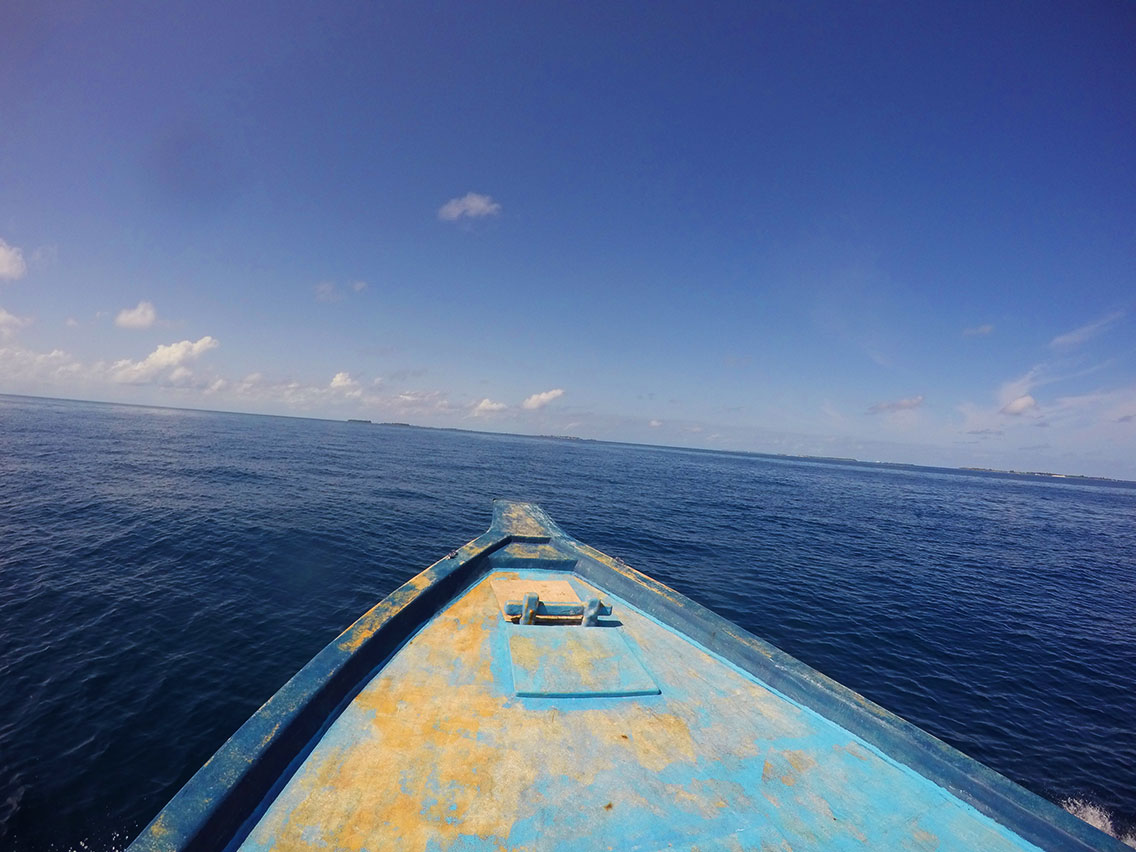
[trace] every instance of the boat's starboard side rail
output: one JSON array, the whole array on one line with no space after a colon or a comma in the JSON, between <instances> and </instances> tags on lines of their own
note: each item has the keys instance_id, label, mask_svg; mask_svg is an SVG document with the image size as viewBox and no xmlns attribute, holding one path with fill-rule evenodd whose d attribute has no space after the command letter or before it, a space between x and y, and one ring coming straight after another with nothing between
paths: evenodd
<instances>
[{"instance_id":1,"label":"boat's starboard side rail","mask_svg":"<svg viewBox=\"0 0 1136 852\"><path fill-rule=\"evenodd\" d=\"M1127 850L1127 846L914 725L631 566L572 538L563 544L579 556L578 575L604 588L783 694L822 715L943 788L1032 843L1049 850Z\"/></svg>"}]
</instances>

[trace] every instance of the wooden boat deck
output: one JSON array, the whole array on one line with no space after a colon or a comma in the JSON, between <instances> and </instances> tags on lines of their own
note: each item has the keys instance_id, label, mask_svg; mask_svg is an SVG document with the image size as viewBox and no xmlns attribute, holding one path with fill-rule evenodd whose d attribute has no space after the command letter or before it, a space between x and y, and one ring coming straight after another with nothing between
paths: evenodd
<instances>
[{"instance_id":1,"label":"wooden boat deck","mask_svg":"<svg viewBox=\"0 0 1136 852\"><path fill-rule=\"evenodd\" d=\"M1037 848L921 775L902 765L859 738L578 575L561 571L523 569L490 572L427 623L370 678L257 815L241 850L520 849L795 849L1016 850ZM519 625L505 620L501 603L523 588L550 590L566 582L581 601L598 596L613 609L597 626ZM511 544L513 562L541 563L538 545Z\"/></svg>"},{"instance_id":2,"label":"wooden boat deck","mask_svg":"<svg viewBox=\"0 0 1136 852\"><path fill-rule=\"evenodd\" d=\"M538 506L496 500L491 528L397 588L315 656L245 723L188 782L133 842L127 852L331 851L540 849L983 850L1125 850L1124 845L649 577L564 533ZM543 624L514 624L521 611L538 613ZM582 612L595 625L566 624Z\"/></svg>"}]
</instances>

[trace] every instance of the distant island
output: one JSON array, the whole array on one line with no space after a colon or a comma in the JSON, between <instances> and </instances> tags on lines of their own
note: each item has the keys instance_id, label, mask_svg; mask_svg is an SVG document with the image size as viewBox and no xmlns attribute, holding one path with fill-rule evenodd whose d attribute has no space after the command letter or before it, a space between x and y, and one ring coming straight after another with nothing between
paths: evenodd
<instances>
[{"instance_id":1,"label":"distant island","mask_svg":"<svg viewBox=\"0 0 1136 852\"><path fill-rule=\"evenodd\" d=\"M735 450L716 450L708 448L685 447L612 441L570 435L498 433L455 427L444 427L417 425L404 422L382 422L375 424L370 420L349 418L348 423L475 434L500 434L533 439L576 442L581 443L610 443L711 453L722 452L819 463L856 464L887 468L929 467L905 462L875 461L844 457L794 454L790 453L765 453L757 451ZM1100 482L1126 482L1126 480L1107 477L1037 471L1025 471L979 467L962 466L935 468L941 470L954 470L966 472L1039 477Z\"/></svg>"},{"instance_id":2,"label":"distant island","mask_svg":"<svg viewBox=\"0 0 1136 852\"><path fill-rule=\"evenodd\" d=\"M376 425L390 427L421 428L434 428L432 427L411 427L411 424L403 422L381 422L377 424L373 423L373 421L368 419L362 419L348 418L346 423L365 425Z\"/></svg>"},{"instance_id":3,"label":"distant island","mask_svg":"<svg viewBox=\"0 0 1136 852\"><path fill-rule=\"evenodd\" d=\"M979 467L960 467L959 469L964 471L1032 476L1068 479L1079 479L1110 482L1121 482L1126 481L1107 477L1072 474L1065 474L1049 472L1033 471L1004 470Z\"/></svg>"}]
</instances>

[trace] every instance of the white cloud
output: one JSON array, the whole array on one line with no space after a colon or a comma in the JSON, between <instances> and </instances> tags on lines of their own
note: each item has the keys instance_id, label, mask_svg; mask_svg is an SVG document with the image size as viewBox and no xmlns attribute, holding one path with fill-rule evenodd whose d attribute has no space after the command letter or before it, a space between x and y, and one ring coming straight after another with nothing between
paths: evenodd
<instances>
[{"instance_id":1,"label":"white cloud","mask_svg":"<svg viewBox=\"0 0 1136 852\"><path fill-rule=\"evenodd\" d=\"M342 287L330 280L325 280L318 283L314 289L316 301L331 303L343 301L348 291L358 294L366 290L368 286L366 282L361 280L355 280Z\"/></svg>"},{"instance_id":2,"label":"white cloud","mask_svg":"<svg viewBox=\"0 0 1136 852\"><path fill-rule=\"evenodd\" d=\"M497 402L493 401L488 398L484 398L474 406L472 410L472 416L482 416L504 410L508 407L505 403Z\"/></svg>"},{"instance_id":3,"label":"white cloud","mask_svg":"<svg viewBox=\"0 0 1136 852\"><path fill-rule=\"evenodd\" d=\"M564 393L564 389L554 389L543 392L534 394L529 397L522 403L522 407L527 410L534 410L541 409L549 403L561 397Z\"/></svg>"},{"instance_id":4,"label":"white cloud","mask_svg":"<svg viewBox=\"0 0 1136 852\"><path fill-rule=\"evenodd\" d=\"M1000 410L1000 413L1012 416L1019 416L1028 411L1037 408L1037 403L1033 396L1026 394L1012 400L1004 405Z\"/></svg>"},{"instance_id":5,"label":"white cloud","mask_svg":"<svg viewBox=\"0 0 1136 852\"><path fill-rule=\"evenodd\" d=\"M31 323L31 319L27 317L21 317L11 314L0 306L0 339L7 338L13 334L19 329L28 325Z\"/></svg>"},{"instance_id":6,"label":"white cloud","mask_svg":"<svg viewBox=\"0 0 1136 852\"><path fill-rule=\"evenodd\" d=\"M281 404L293 409L310 410L329 404L341 404L345 398L357 401L363 394L356 381L345 372L337 373L330 382L318 384L304 383L291 379L278 380L269 378L259 372L254 372L237 381L220 385L214 382L209 389L215 392L224 391L227 396L240 398L242 405L256 403L272 405Z\"/></svg>"},{"instance_id":7,"label":"white cloud","mask_svg":"<svg viewBox=\"0 0 1136 852\"><path fill-rule=\"evenodd\" d=\"M426 416L438 414L449 414L454 413L455 408L441 391L404 391L391 398L382 400L382 404L388 409L401 416Z\"/></svg>"},{"instance_id":8,"label":"white cloud","mask_svg":"<svg viewBox=\"0 0 1136 852\"><path fill-rule=\"evenodd\" d=\"M964 329L962 334L969 337L974 336L986 336L990 334L994 331L994 325L990 324L984 324L978 326Z\"/></svg>"},{"instance_id":9,"label":"white cloud","mask_svg":"<svg viewBox=\"0 0 1136 852\"><path fill-rule=\"evenodd\" d=\"M116 382L132 384L146 383L158 377L166 370L175 370L189 361L194 360L205 352L217 347L220 343L209 335L194 342L186 340L170 344L160 345L142 361L123 359L116 362L111 366L111 378Z\"/></svg>"},{"instance_id":10,"label":"white cloud","mask_svg":"<svg viewBox=\"0 0 1136 852\"><path fill-rule=\"evenodd\" d=\"M359 383L352 378L350 373L336 373L332 378L332 383L328 385L334 391L342 391L346 398L356 400L362 396L362 390L360 390Z\"/></svg>"},{"instance_id":11,"label":"white cloud","mask_svg":"<svg viewBox=\"0 0 1136 852\"><path fill-rule=\"evenodd\" d=\"M21 249L10 245L0 238L0 279L17 280L25 275L27 268Z\"/></svg>"},{"instance_id":12,"label":"white cloud","mask_svg":"<svg viewBox=\"0 0 1136 852\"><path fill-rule=\"evenodd\" d=\"M999 405L1004 406L1028 394L1036 387L1053 380L1043 380L1045 370L1044 365L1036 365L1025 374L1017 379L1003 383L998 392L998 399Z\"/></svg>"},{"instance_id":13,"label":"white cloud","mask_svg":"<svg viewBox=\"0 0 1136 852\"><path fill-rule=\"evenodd\" d=\"M358 398L362 396L362 391L359 387L359 383L350 376L348 372L342 371L334 375L328 387L333 390L342 391L349 398Z\"/></svg>"},{"instance_id":14,"label":"white cloud","mask_svg":"<svg viewBox=\"0 0 1136 852\"><path fill-rule=\"evenodd\" d=\"M966 417L962 429L971 434L993 434L1007 426L1009 416L1036 425L1051 425L1044 418L1056 417L1068 424L1077 419L1088 422L1094 407L1104 396L1100 392L1066 397L1044 404L1038 401L1034 393L1038 388L1064 383L1099 371L1105 364L1094 365L1075 373L1054 373L1052 363L1042 363L1036 365L1017 378L1004 382L998 389L995 403L988 407L965 403L957 408Z\"/></svg>"},{"instance_id":15,"label":"white cloud","mask_svg":"<svg viewBox=\"0 0 1136 852\"><path fill-rule=\"evenodd\" d=\"M257 371L248 375L236 385L234 389L237 394L242 395L247 395L251 393L261 386L263 382L263 375Z\"/></svg>"},{"instance_id":16,"label":"white cloud","mask_svg":"<svg viewBox=\"0 0 1136 852\"><path fill-rule=\"evenodd\" d=\"M151 327L157 318L155 307L148 301L141 301L134 309L122 309L115 318L115 324L121 328L138 329L143 329Z\"/></svg>"},{"instance_id":17,"label":"white cloud","mask_svg":"<svg viewBox=\"0 0 1136 852\"><path fill-rule=\"evenodd\" d=\"M254 373L223 388L226 396L239 397L244 405L252 403L271 406L284 405L291 409L321 412L325 415L331 411L339 411L351 416L366 416L401 421L412 421L420 418L453 417L470 414L470 405L455 406L439 391L402 391L398 393L381 393L382 380L369 381L355 378L346 372L340 372L327 383L313 384L290 379L278 380Z\"/></svg>"},{"instance_id":18,"label":"white cloud","mask_svg":"<svg viewBox=\"0 0 1136 852\"><path fill-rule=\"evenodd\" d=\"M30 389L43 389L84 371L83 365L62 350L57 349L47 353L36 353L18 346L13 346L6 348L0 348L0 377L7 383L18 386L22 385Z\"/></svg>"},{"instance_id":19,"label":"white cloud","mask_svg":"<svg viewBox=\"0 0 1136 852\"><path fill-rule=\"evenodd\" d=\"M998 402L1000 413L1019 414L1032 407L1023 402L1026 398L1036 401L1032 395L1033 390L1043 386L1062 383L1097 372L1107 365L1105 363L1094 365L1075 373L1054 373L1048 364L1039 364L1017 379L1003 383L998 392Z\"/></svg>"},{"instance_id":20,"label":"white cloud","mask_svg":"<svg viewBox=\"0 0 1136 852\"><path fill-rule=\"evenodd\" d=\"M317 301L324 302L336 302L342 300L342 295L334 283L330 281L323 281L316 285L315 290L315 296Z\"/></svg>"},{"instance_id":21,"label":"white cloud","mask_svg":"<svg viewBox=\"0 0 1136 852\"><path fill-rule=\"evenodd\" d=\"M351 378L348 372L340 371L332 379L328 387L335 389L350 389L357 386L358 382Z\"/></svg>"},{"instance_id":22,"label":"white cloud","mask_svg":"<svg viewBox=\"0 0 1136 852\"><path fill-rule=\"evenodd\" d=\"M446 202L438 211L438 218L444 221L456 221L463 218L476 219L494 216L500 213L501 205L493 200L490 196L469 192L465 196L454 198Z\"/></svg>"},{"instance_id":23,"label":"white cloud","mask_svg":"<svg viewBox=\"0 0 1136 852\"><path fill-rule=\"evenodd\" d=\"M649 427L654 428L658 428L662 426L663 422L657 419L653 419L649 421Z\"/></svg>"},{"instance_id":24,"label":"white cloud","mask_svg":"<svg viewBox=\"0 0 1136 852\"><path fill-rule=\"evenodd\" d=\"M1066 349L1082 344L1106 329L1124 316L1124 311L1115 311L1095 321L1055 337L1049 344L1050 348L1057 349Z\"/></svg>"},{"instance_id":25,"label":"white cloud","mask_svg":"<svg viewBox=\"0 0 1136 852\"><path fill-rule=\"evenodd\" d=\"M889 412L912 410L921 406L925 399L923 395L917 395L917 396L891 401L878 402L867 409L867 414L873 414Z\"/></svg>"},{"instance_id":26,"label":"white cloud","mask_svg":"<svg viewBox=\"0 0 1136 852\"><path fill-rule=\"evenodd\" d=\"M1130 423L1136 420L1131 413L1136 407L1136 384L1107 390L1099 390L1081 394L1063 396L1056 399L1051 409L1044 413L1059 421L1070 421L1093 424L1103 424Z\"/></svg>"},{"instance_id":27,"label":"white cloud","mask_svg":"<svg viewBox=\"0 0 1136 852\"><path fill-rule=\"evenodd\" d=\"M65 322L65 326L71 328L77 327L81 324L75 318L69 317Z\"/></svg>"}]
</instances>

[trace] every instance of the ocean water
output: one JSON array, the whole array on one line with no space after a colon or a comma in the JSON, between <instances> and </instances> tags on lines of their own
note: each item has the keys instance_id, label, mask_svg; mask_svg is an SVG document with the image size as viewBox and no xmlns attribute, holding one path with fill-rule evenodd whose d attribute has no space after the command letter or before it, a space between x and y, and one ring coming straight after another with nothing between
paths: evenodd
<instances>
[{"instance_id":1,"label":"ocean water","mask_svg":"<svg viewBox=\"0 0 1136 852\"><path fill-rule=\"evenodd\" d=\"M1043 796L1111 822L1118 833L1136 831L1136 485L842 463L305 420L0 397L0 849L109 851L124 846L234 730L327 642L398 584L488 527L494 496L538 501L565 530L665 582Z\"/></svg>"}]
</instances>

